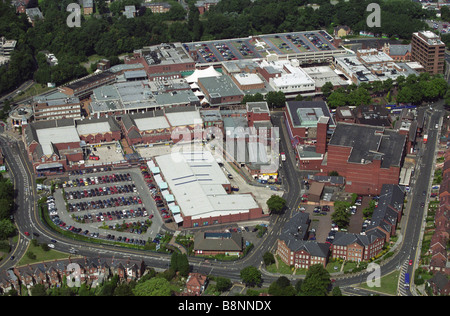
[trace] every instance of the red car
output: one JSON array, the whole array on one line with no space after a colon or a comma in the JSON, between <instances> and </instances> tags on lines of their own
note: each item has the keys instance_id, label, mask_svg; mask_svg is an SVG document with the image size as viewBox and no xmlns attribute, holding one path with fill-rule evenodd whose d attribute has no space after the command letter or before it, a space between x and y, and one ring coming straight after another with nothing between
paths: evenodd
<instances>
[{"instance_id":1,"label":"red car","mask_svg":"<svg viewBox=\"0 0 450 316\"><path fill-rule=\"evenodd\" d=\"M410 267L413 263L413 260L411 258L409 261L409 262Z\"/></svg>"},{"instance_id":2,"label":"red car","mask_svg":"<svg viewBox=\"0 0 450 316\"><path fill-rule=\"evenodd\" d=\"M30 236L30 233L26 231L23 233L27 236Z\"/></svg>"}]
</instances>

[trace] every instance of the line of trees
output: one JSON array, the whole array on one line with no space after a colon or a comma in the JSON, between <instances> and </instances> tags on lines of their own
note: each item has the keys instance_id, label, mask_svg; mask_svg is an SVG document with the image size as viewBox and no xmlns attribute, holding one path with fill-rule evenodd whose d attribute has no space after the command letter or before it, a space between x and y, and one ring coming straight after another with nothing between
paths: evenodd
<instances>
[{"instance_id":1,"label":"line of trees","mask_svg":"<svg viewBox=\"0 0 450 316\"><path fill-rule=\"evenodd\" d=\"M419 105L423 102L429 102L438 100L440 98L450 99L450 94L446 80L440 75L431 75L428 73L422 73L417 76L412 74L408 76L399 76L395 82L390 78L382 82L380 81L369 83L362 82L357 86L353 84L346 87L340 87L333 91L331 83L331 87L326 83L323 92L328 104L332 109L341 106L355 106L372 104L372 95L380 96L384 95L388 96L388 103L392 100L395 91L396 96L395 103L409 103Z\"/></svg>"},{"instance_id":2,"label":"line of trees","mask_svg":"<svg viewBox=\"0 0 450 316\"><path fill-rule=\"evenodd\" d=\"M405 0L388 1L384 0L359 0L339 1L336 5L332 5L329 0L283 0L279 1L271 0L260 1L240 0L220 1L215 7L214 7L200 20L193 17L193 25L200 25L196 27L204 32L198 33L193 40L203 39L226 38L247 36L253 34L262 34L284 32L312 30L324 28L331 28L338 25L348 25L356 34L360 31L367 31L380 34L386 34L390 37L395 36L406 39L411 39L412 32L429 27L420 19L427 18L432 18L434 14L428 10L422 10L421 4ZM365 21L370 13L365 10L370 3L379 3L381 10L381 27L369 28ZM313 9L309 4L317 4L321 6L317 9Z\"/></svg>"},{"instance_id":3,"label":"line of trees","mask_svg":"<svg viewBox=\"0 0 450 316\"><path fill-rule=\"evenodd\" d=\"M10 180L5 178L0 174L0 251L6 252L6 253L10 251L10 246L7 238L14 236L16 229L11 218L14 208L14 187Z\"/></svg>"}]
</instances>

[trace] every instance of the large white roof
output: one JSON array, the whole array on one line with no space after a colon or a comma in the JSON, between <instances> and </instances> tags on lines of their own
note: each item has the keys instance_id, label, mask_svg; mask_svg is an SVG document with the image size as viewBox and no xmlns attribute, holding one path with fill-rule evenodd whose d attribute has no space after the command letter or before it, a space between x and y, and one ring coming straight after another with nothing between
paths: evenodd
<instances>
[{"instance_id":1,"label":"large white roof","mask_svg":"<svg viewBox=\"0 0 450 316\"><path fill-rule=\"evenodd\" d=\"M166 118L163 116L156 116L158 117L137 118L134 119L135 122L140 131L153 130L169 128L170 127L168 123Z\"/></svg>"},{"instance_id":2,"label":"large white roof","mask_svg":"<svg viewBox=\"0 0 450 316\"><path fill-rule=\"evenodd\" d=\"M106 133L111 131L111 128L109 122L100 122L96 121L95 123L89 124L80 124L76 127L78 131L79 135L86 135L102 133Z\"/></svg>"},{"instance_id":3,"label":"large white roof","mask_svg":"<svg viewBox=\"0 0 450 316\"><path fill-rule=\"evenodd\" d=\"M202 119L200 114L199 111L184 111L180 112L176 112L168 113L165 114L171 126L178 126L197 125L201 125L202 123Z\"/></svg>"},{"instance_id":4,"label":"large white roof","mask_svg":"<svg viewBox=\"0 0 450 316\"><path fill-rule=\"evenodd\" d=\"M222 170L218 165L215 159L209 151L199 151L197 152L176 152L162 156L156 157L156 161L166 182L168 183L169 189L175 197L175 201L179 205L184 216L190 216L194 219L206 217L248 212L250 208L257 208L258 206L252 196L248 194L228 194L222 185L230 183Z\"/></svg>"},{"instance_id":5,"label":"large white roof","mask_svg":"<svg viewBox=\"0 0 450 316\"><path fill-rule=\"evenodd\" d=\"M79 136L75 126L66 126L62 127L58 127L41 129L37 129L36 133L43 151L44 155L48 156L52 154L53 152L52 144L64 143L75 142L80 142Z\"/></svg>"}]
</instances>

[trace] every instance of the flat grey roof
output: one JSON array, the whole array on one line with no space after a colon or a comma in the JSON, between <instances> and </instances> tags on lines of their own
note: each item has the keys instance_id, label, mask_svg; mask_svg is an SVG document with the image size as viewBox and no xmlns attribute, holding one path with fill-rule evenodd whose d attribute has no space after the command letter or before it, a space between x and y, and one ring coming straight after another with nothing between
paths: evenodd
<instances>
[{"instance_id":1,"label":"flat grey roof","mask_svg":"<svg viewBox=\"0 0 450 316\"><path fill-rule=\"evenodd\" d=\"M234 96L239 96L244 94L237 86L232 80L229 76L221 76L219 77L213 77L199 78L198 80L204 87L211 96L214 93L218 93L221 97Z\"/></svg>"},{"instance_id":2,"label":"flat grey roof","mask_svg":"<svg viewBox=\"0 0 450 316\"><path fill-rule=\"evenodd\" d=\"M294 127L316 127L317 123L321 116L325 116L329 118L330 125L334 125L334 121L328 108L326 102L322 101L287 101L286 105Z\"/></svg>"},{"instance_id":3,"label":"flat grey roof","mask_svg":"<svg viewBox=\"0 0 450 316\"><path fill-rule=\"evenodd\" d=\"M389 130L382 127L344 123L338 123L330 140L329 145L352 147L351 153L348 159L348 162L364 164L365 163L380 159L382 168L388 168L391 166L400 166L407 135L402 135L392 130Z\"/></svg>"}]
</instances>

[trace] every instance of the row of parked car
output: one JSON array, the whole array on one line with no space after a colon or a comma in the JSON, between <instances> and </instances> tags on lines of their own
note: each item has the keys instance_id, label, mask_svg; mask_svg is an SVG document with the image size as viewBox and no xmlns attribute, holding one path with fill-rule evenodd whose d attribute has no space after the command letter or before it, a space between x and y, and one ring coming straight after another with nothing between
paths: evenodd
<instances>
[{"instance_id":1,"label":"row of parked car","mask_svg":"<svg viewBox=\"0 0 450 316\"><path fill-rule=\"evenodd\" d=\"M115 235L109 234L105 237L108 240L113 240L111 241L117 240L117 241L129 244L132 244L141 246L145 246L146 242L147 241L139 239L124 237L126 236L118 236L117 239L116 239Z\"/></svg>"},{"instance_id":2,"label":"row of parked car","mask_svg":"<svg viewBox=\"0 0 450 316\"><path fill-rule=\"evenodd\" d=\"M327 215L327 214L330 210L330 206L326 205L322 205L324 206L316 206L313 211L315 213L319 213L323 215Z\"/></svg>"},{"instance_id":3,"label":"row of parked car","mask_svg":"<svg viewBox=\"0 0 450 316\"><path fill-rule=\"evenodd\" d=\"M130 196L126 197L122 196L120 197L115 197L107 199L102 200L90 201L84 201L76 203L68 203L68 210L71 212L78 211L82 211L94 209L100 209L117 207L131 205L135 205L142 204L142 199L138 196Z\"/></svg>"},{"instance_id":4,"label":"row of parked car","mask_svg":"<svg viewBox=\"0 0 450 316\"><path fill-rule=\"evenodd\" d=\"M82 190L69 191L65 192L66 200L76 199L80 199L89 197L102 196L116 194L128 193L133 192L138 192L134 184L126 184L124 185L117 185L105 187L101 187Z\"/></svg>"},{"instance_id":5,"label":"row of parked car","mask_svg":"<svg viewBox=\"0 0 450 316\"><path fill-rule=\"evenodd\" d=\"M97 176L78 178L66 181L63 183L63 187L71 187L86 186L98 184L110 183L114 183L126 181L132 181L131 175L129 173L125 174L113 174L109 175Z\"/></svg>"},{"instance_id":6,"label":"row of parked car","mask_svg":"<svg viewBox=\"0 0 450 316\"><path fill-rule=\"evenodd\" d=\"M50 217L51 216L58 215L54 197L53 196L49 196L48 198L47 196L47 206Z\"/></svg>"},{"instance_id":7,"label":"row of parked car","mask_svg":"<svg viewBox=\"0 0 450 316\"><path fill-rule=\"evenodd\" d=\"M76 216L76 220L80 221L84 220L86 222L102 222L106 220L112 221L113 220L117 220L133 218L140 217L147 217L148 215L145 207L141 208L140 207L136 209L124 210L118 210L88 214Z\"/></svg>"},{"instance_id":8,"label":"row of parked car","mask_svg":"<svg viewBox=\"0 0 450 316\"><path fill-rule=\"evenodd\" d=\"M307 33L306 35L308 38L312 43L314 45L320 50L331 50L331 47L326 43L322 42L322 41L318 36L313 33Z\"/></svg>"},{"instance_id":9,"label":"row of parked car","mask_svg":"<svg viewBox=\"0 0 450 316\"><path fill-rule=\"evenodd\" d=\"M169 223L173 221L171 215L168 210L164 201L159 191L154 183L154 179L152 174L149 171L147 165L141 165L140 167L142 175L147 183L148 187L157 207L161 214L161 216L165 222L165 223Z\"/></svg>"},{"instance_id":10,"label":"row of parked car","mask_svg":"<svg viewBox=\"0 0 450 316\"><path fill-rule=\"evenodd\" d=\"M69 171L68 174L69 176L74 175L79 175L90 174L98 172L103 172L110 171L113 169L110 167L102 167L100 168L86 168L82 170L77 170Z\"/></svg>"}]
</instances>

